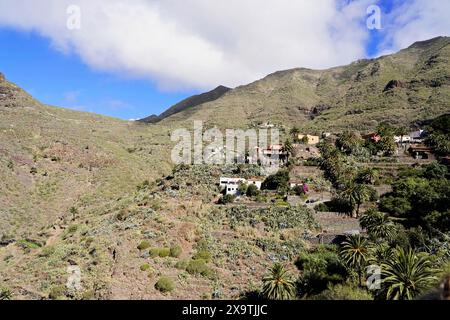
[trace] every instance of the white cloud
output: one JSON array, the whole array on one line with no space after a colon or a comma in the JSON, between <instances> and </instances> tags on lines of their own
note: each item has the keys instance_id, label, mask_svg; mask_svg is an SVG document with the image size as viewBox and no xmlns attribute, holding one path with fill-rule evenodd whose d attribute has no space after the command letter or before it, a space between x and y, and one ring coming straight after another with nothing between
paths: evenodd
<instances>
[{"instance_id":1,"label":"white cloud","mask_svg":"<svg viewBox=\"0 0 450 320\"><path fill-rule=\"evenodd\" d=\"M439 36L446 36L450 35L450 20L447 15L450 11L450 1L434 0L410 0L397 7L395 10L385 17L385 29L384 27L385 40L380 46L380 51L389 52L394 52L409 46L415 42L426 40Z\"/></svg>"},{"instance_id":2,"label":"white cloud","mask_svg":"<svg viewBox=\"0 0 450 320\"><path fill-rule=\"evenodd\" d=\"M220 84L234 86L255 80L271 72L296 67L324 68L347 63L365 56L365 44L368 34L364 19L370 0L349 1L344 0L186 0L41 0L1 0L0 5L0 24L38 33L51 39L54 47L65 52L76 52L86 64L93 68L119 74L125 77L138 77L150 79L165 89L196 88L206 89ZM66 26L68 5L80 5L81 11L81 30L68 30Z\"/></svg>"}]
</instances>

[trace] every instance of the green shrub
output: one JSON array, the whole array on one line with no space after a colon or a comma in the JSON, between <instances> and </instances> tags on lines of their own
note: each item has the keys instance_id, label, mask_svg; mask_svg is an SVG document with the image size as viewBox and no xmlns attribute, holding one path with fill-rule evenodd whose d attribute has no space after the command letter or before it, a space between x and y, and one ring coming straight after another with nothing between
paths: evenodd
<instances>
[{"instance_id":1,"label":"green shrub","mask_svg":"<svg viewBox=\"0 0 450 320\"><path fill-rule=\"evenodd\" d=\"M323 300L373 300L373 296L366 290L355 286L343 284L336 284L338 285L331 286L326 290L314 297L314 299Z\"/></svg>"},{"instance_id":2,"label":"green shrub","mask_svg":"<svg viewBox=\"0 0 450 320\"><path fill-rule=\"evenodd\" d=\"M284 207L289 206L289 203L281 199L279 199L275 201L275 205L277 206Z\"/></svg>"},{"instance_id":3,"label":"green shrub","mask_svg":"<svg viewBox=\"0 0 450 320\"><path fill-rule=\"evenodd\" d=\"M248 185L244 183L240 183L242 184L239 184L238 189L239 194L241 195L245 195L247 191L248 187Z\"/></svg>"},{"instance_id":4,"label":"green shrub","mask_svg":"<svg viewBox=\"0 0 450 320\"><path fill-rule=\"evenodd\" d=\"M159 250L161 249L157 248L152 248L149 250L149 254L151 257L155 257L159 256Z\"/></svg>"},{"instance_id":5,"label":"green shrub","mask_svg":"<svg viewBox=\"0 0 450 320\"><path fill-rule=\"evenodd\" d=\"M149 248L150 246L150 242L146 240L144 240L136 247L140 250L145 250Z\"/></svg>"},{"instance_id":6,"label":"green shrub","mask_svg":"<svg viewBox=\"0 0 450 320\"><path fill-rule=\"evenodd\" d=\"M228 194L223 196L219 199L218 204L225 205L231 203L233 203L235 199L235 196Z\"/></svg>"},{"instance_id":7,"label":"green shrub","mask_svg":"<svg viewBox=\"0 0 450 320\"><path fill-rule=\"evenodd\" d=\"M324 203L321 203L317 205L313 209L317 212L330 212L330 208Z\"/></svg>"},{"instance_id":8,"label":"green shrub","mask_svg":"<svg viewBox=\"0 0 450 320\"><path fill-rule=\"evenodd\" d=\"M146 263L146 264L141 265L140 270L145 272L146 271L150 270L151 269L150 265Z\"/></svg>"},{"instance_id":9,"label":"green shrub","mask_svg":"<svg viewBox=\"0 0 450 320\"><path fill-rule=\"evenodd\" d=\"M268 200L266 195L262 195L261 192L259 192L256 197L255 200L256 202L263 203L267 203Z\"/></svg>"},{"instance_id":10,"label":"green shrub","mask_svg":"<svg viewBox=\"0 0 450 320\"><path fill-rule=\"evenodd\" d=\"M39 243L35 241L31 240L21 240L17 242L18 245L24 249L28 250L40 248L42 245Z\"/></svg>"},{"instance_id":11,"label":"green shrub","mask_svg":"<svg viewBox=\"0 0 450 320\"><path fill-rule=\"evenodd\" d=\"M176 258L177 258L181 255L182 251L182 250L180 246L172 246L170 249L170 256Z\"/></svg>"},{"instance_id":12,"label":"green shrub","mask_svg":"<svg viewBox=\"0 0 450 320\"><path fill-rule=\"evenodd\" d=\"M193 260L201 259L207 262L209 262L211 259L211 254L208 250L204 249L201 249L197 251L197 253L193 256Z\"/></svg>"},{"instance_id":13,"label":"green shrub","mask_svg":"<svg viewBox=\"0 0 450 320\"><path fill-rule=\"evenodd\" d=\"M171 251L170 248L160 248L159 251L159 256L164 258L165 257L171 256L170 255Z\"/></svg>"},{"instance_id":14,"label":"green shrub","mask_svg":"<svg viewBox=\"0 0 450 320\"><path fill-rule=\"evenodd\" d=\"M182 260L178 261L175 265L175 268L179 269L184 270L186 269L188 265L188 261L184 260Z\"/></svg>"},{"instance_id":15,"label":"green shrub","mask_svg":"<svg viewBox=\"0 0 450 320\"><path fill-rule=\"evenodd\" d=\"M198 275L207 276L211 274L211 272L208 267L206 261L203 259L196 259L189 261L189 262L185 270L189 273L194 275Z\"/></svg>"},{"instance_id":16,"label":"green shrub","mask_svg":"<svg viewBox=\"0 0 450 320\"><path fill-rule=\"evenodd\" d=\"M276 190L282 188L288 188L289 186L289 172L290 171L282 169L284 170L279 170L276 174L269 176L266 178L262 185L262 189L265 190Z\"/></svg>"},{"instance_id":17,"label":"green shrub","mask_svg":"<svg viewBox=\"0 0 450 320\"><path fill-rule=\"evenodd\" d=\"M163 258L166 257L170 256L171 251L170 248L151 248L149 251L150 256L153 257L158 257L158 256Z\"/></svg>"},{"instance_id":18,"label":"green shrub","mask_svg":"<svg viewBox=\"0 0 450 320\"><path fill-rule=\"evenodd\" d=\"M61 298L65 296L66 292L66 290L65 286L61 285L59 285L51 288L49 295L49 299L54 300L60 299Z\"/></svg>"},{"instance_id":19,"label":"green shrub","mask_svg":"<svg viewBox=\"0 0 450 320\"><path fill-rule=\"evenodd\" d=\"M246 194L247 197L254 197L258 196L260 192L255 184L250 184L247 189Z\"/></svg>"},{"instance_id":20,"label":"green shrub","mask_svg":"<svg viewBox=\"0 0 450 320\"><path fill-rule=\"evenodd\" d=\"M348 270L343 264L335 248L333 247L321 246L309 251L301 253L295 263L297 267L301 272L301 275L298 280L297 285L298 291L301 296L306 295L315 295L320 293L327 289L331 285L341 284L348 276Z\"/></svg>"},{"instance_id":21,"label":"green shrub","mask_svg":"<svg viewBox=\"0 0 450 320\"><path fill-rule=\"evenodd\" d=\"M78 225L72 225L67 229L67 233L70 234L74 234L78 229Z\"/></svg>"},{"instance_id":22,"label":"green shrub","mask_svg":"<svg viewBox=\"0 0 450 320\"><path fill-rule=\"evenodd\" d=\"M162 278L161 276L155 285L155 287L156 289L163 293L169 292L174 290L175 286L173 280L167 277L163 276Z\"/></svg>"}]
</instances>

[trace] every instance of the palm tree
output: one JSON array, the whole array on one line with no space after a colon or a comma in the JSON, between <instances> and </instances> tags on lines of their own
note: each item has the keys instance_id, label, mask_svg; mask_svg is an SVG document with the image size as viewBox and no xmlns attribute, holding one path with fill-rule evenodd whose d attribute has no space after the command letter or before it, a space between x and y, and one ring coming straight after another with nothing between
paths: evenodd
<instances>
[{"instance_id":1,"label":"palm tree","mask_svg":"<svg viewBox=\"0 0 450 320\"><path fill-rule=\"evenodd\" d=\"M362 285L362 273L367 263L369 256L368 245L368 241L363 237L359 235L350 236L342 243L340 253L341 258L348 267L355 269L358 275L359 280L359 284Z\"/></svg>"},{"instance_id":2,"label":"palm tree","mask_svg":"<svg viewBox=\"0 0 450 320\"><path fill-rule=\"evenodd\" d=\"M395 238L397 230L397 226L393 220L394 219L387 214L374 210L369 210L359 219L361 227L367 230L368 234L374 239L384 239L390 242Z\"/></svg>"},{"instance_id":3,"label":"palm tree","mask_svg":"<svg viewBox=\"0 0 450 320\"><path fill-rule=\"evenodd\" d=\"M393 257L381 265L382 269L382 294L384 299L391 300L410 300L432 285L436 281L435 270L433 270L431 262L425 254L417 254L410 248L406 248L396 247Z\"/></svg>"},{"instance_id":4,"label":"palm tree","mask_svg":"<svg viewBox=\"0 0 450 320\"><path fill-rule=\"evenodd\" d=\"M358 173L357 178L358 183L367 184L369 184L374 185L377 180L379 176L379 172L377 169L373 168L366 168L364 169L363 169Z\"/></svg>"},{"instance_id":5,"label":"palm tree","mask_svg":"<svg viewBox=\"0 0 450 320\"><path fill-rule=\"evenodd\" d=\"M343 152L349 155L362 143L362 140L358 133L353 131L349 131L347 130L342 133L339 137L336 142L336 146Z\"/></svg>"},{"instance_id":6,"label":"palm tree","mask_svg":"<svg viewBox=\"0 0 450 320\"><path fill-rule=\"evenodd\" d=\"M286 162L288 163L289 161L289 157L293 154L294 150L293 144L292 143L290 139L287 139L284 144L282 148L282 152L286 154Z\"/></svg>"},{"instance_id":7,"label":"palm tree","mask_svg":"<svg viewBox=\"0 0 450 320\"><path fill-rule=\"evenodd\" d=\"M290 275L282 264L276 263L271 269L269 274L263 278L263 285L262 294L264 298L271 300L287 300L295 298L295 283L292 279Z\"/></svg>"},{"instance_id":8,"label":"palm tree","mask_svg":"<svg viewBox=\"0 0 450 320\"><path fill-rule=\"evenodd\" d=\"M357 218L359 217L360 207L364 202L370 199L370 190L368 186L364 184L360 184L353 182L355 181L351 181L346 184L344 188L339 194L341 199L348 202L352 208L352 217Z\"/></svg>"},{"instance_id":9,"label":"palm tree","mask_svg":"<svg viewBox=\"0 0 450 320\"><path fill-rule=\"evenodd\" d=\"M298 141L298 137L300 133L300 131L298 127L294 126L290 131L289 133L292 138L294 142Z\"/></svg>"}]
</instances>

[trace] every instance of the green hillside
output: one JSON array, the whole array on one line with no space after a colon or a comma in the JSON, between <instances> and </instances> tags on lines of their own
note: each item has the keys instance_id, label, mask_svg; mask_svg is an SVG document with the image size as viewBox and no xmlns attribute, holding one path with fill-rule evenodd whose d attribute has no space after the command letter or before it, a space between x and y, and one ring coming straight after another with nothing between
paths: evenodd
<instances>
[{"instance_id":1,"label":"green hillside","mask_svg":"<svg viewBox=\"0 0 450 320\"><path fill-rule=\"evenodd\" d=\"M156 125L126 121L44 105L0 75L0 290L6 287L16 299L185 299L233 299L258 287L262 277L275 261L292 261L300 251L311 246L303 240L304 234L315 235L321 230L316 217L342 231L358 227L356 220L313 215L313 209L300 206L287 206L283 198L265 199L245 205L220 206L216 204L219 190L217 183L220 177L237 173L251 177L259 175L258 167L174 166L170 159L172 130L179 127L192 128L193 120L204 120L208 125L223 128L246 128L270 121L288 128L295 125L310 132L335 131L351 128L363 131L372 129L381 121L409 125L419 120L431 119L450 111L450 38L438 38L416 44L396 54L321 71L298 69L277 72L251 84L230 90L219 88L218 95L206 95L207 103L200 103L205 96L183 101ZM75 293L66 290L67 266L80 266L83 290ZM321 170L313 167L301 167L321 185L328 186ZM156 284L162 279L175 285L173 292L160 292Z\"/></svg>"}]
</instances>

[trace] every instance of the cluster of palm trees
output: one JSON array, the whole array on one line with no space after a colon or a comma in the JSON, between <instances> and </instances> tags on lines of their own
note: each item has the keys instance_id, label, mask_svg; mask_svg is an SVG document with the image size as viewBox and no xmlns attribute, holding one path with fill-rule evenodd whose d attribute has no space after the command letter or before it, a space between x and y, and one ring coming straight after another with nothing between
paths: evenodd
<instances>
[{"instance_id":1,"label":"cluster of palm trees","mask_svg":"<svg viewBox=\"0 0 450 320\"><path fill-rule=\"evenodd\" d=\"M426 253L418 253L409 247L405 248L399 247L392 248L384 245L371 243L359 234L348 238L342 245L340 253L342 258L348 266L354 269L358 273L360 286L362 285L363 273L369 263L374 263L378 264L381 270L381 285L380 289L376 294L377 298L391 300L410 300L422 293L436 282L438 272L434 269L431 261Z\"/></svg>"},{"instance_id":2,"label":"cluster of palm trees","mask_svg":"<svg viewBox=\"0 0 450 320\"><path fill-rule=\"evenodd\" d=\"M365 282L364 284L366 268L371 264L377 264L381 271L381 278L380 287L374 294L375 298L385 300L410 300L417 297L436 283L438 271L434 269L431 261L427 255L423 253L417 253L413 249L400 247L393 248L382 244L377 244L372 242L360 235L349 236L342 244L339 253L340 258L350 271L354 271L358 276L358 286L365 288ZM277 262L270 270L269 274L263 278L263 285L261 293L263 298L271 300L291 300L296 298L296 283L291 273L287 271L285 266Z\"/></svg>"},{"instance_id":3,"label":"cluster of palm trees","mask_svg":"<svg viewBox=\"0 0 450 320\"><path fill-rule=\"evenodd\" d=\"M344 154L337 148L331 144L325 143L320 146L322 156L321 167L324 171L326 176L337 190L339 199L347 203L351 210L351 215L356 218L360 216L360 209L361 205L370 200L374 192L372 186L377 180L379 175L377 170L373 168L363 168L359 170L352 163L348 163Z\"/></svg>"}]
</instances>

